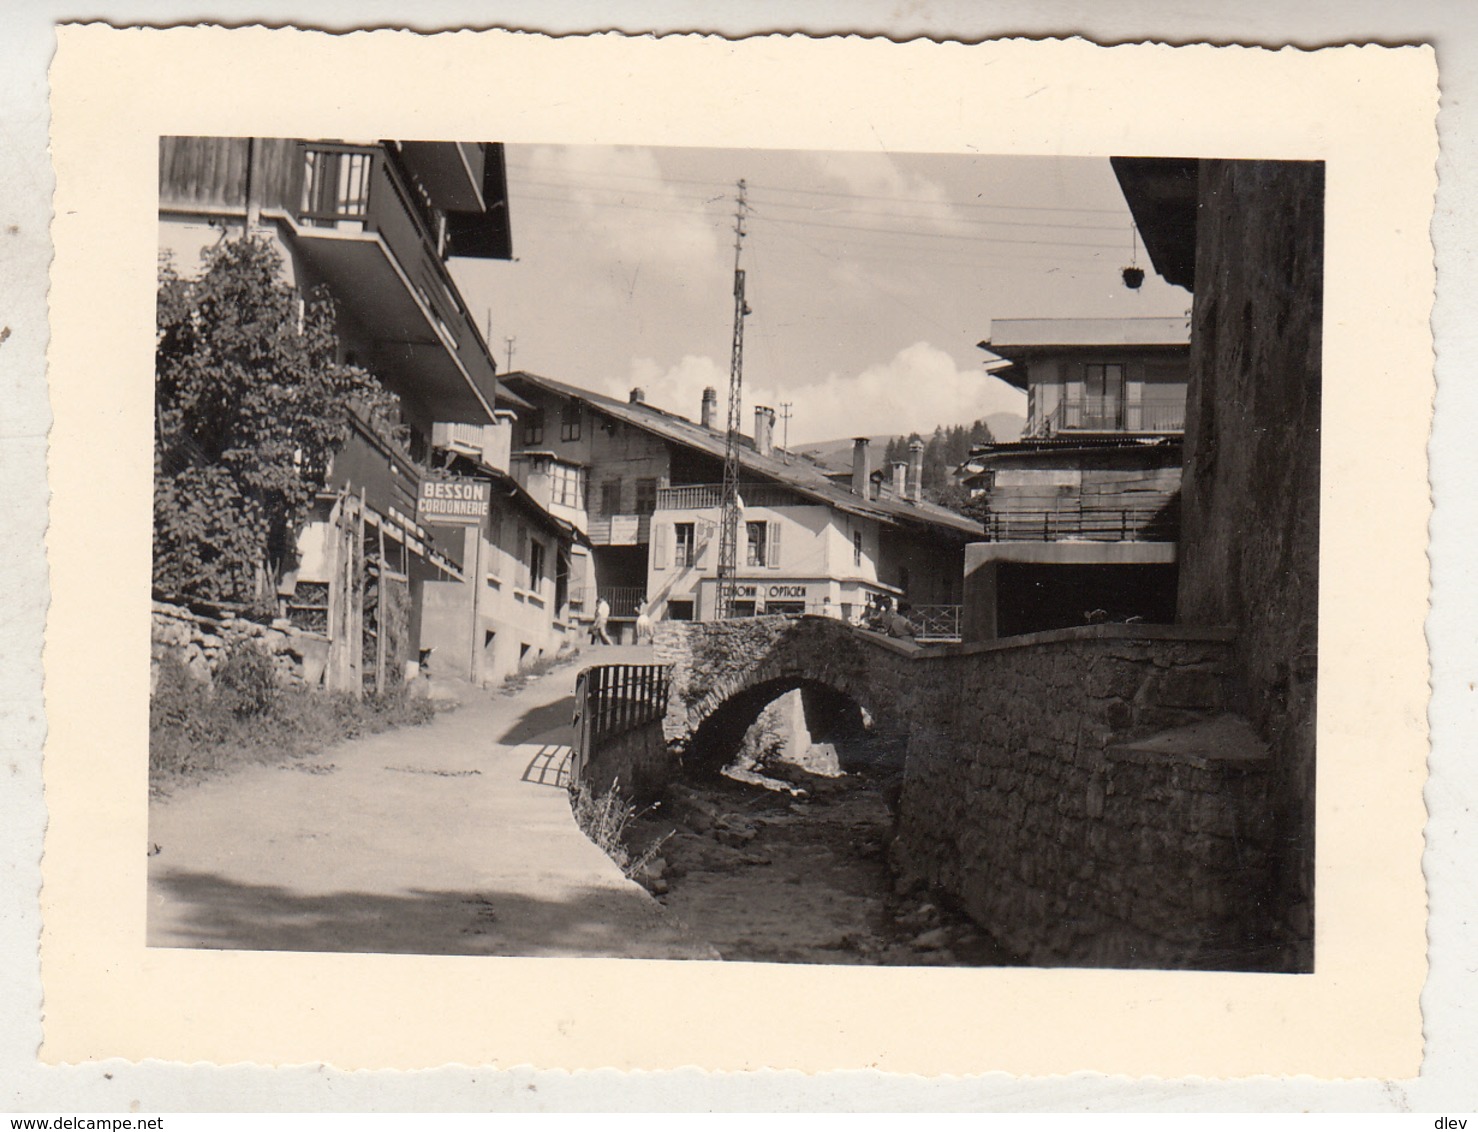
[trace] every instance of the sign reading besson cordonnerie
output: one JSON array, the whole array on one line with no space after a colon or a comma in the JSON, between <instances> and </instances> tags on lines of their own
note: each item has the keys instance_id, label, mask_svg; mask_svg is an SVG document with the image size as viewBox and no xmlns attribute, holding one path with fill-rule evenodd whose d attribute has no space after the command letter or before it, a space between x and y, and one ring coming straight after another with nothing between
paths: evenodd
<instances>
[{"instance_id":1,"label":"sign reading besson cordonnerie","mask_svg":"<svg viewBox=\"0 0 1478 1132\"><path fill-rule=\"evenodd\" d=\"M483 479L448 477L423 480L418 498L417 521L422 524L477 524L488 515L490 506L491 484Z\"/></svg>"}]
</instances>

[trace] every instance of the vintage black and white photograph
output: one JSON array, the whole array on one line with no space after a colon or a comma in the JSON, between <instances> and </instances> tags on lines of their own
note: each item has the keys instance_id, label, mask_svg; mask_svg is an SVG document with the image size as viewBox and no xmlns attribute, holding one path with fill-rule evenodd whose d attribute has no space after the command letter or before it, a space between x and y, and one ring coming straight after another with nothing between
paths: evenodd
<instances>
[{"instance_id":1,"label":"vintage black and white photograph","mask_svg":"<svg viewBox=\"0 0 1478 1132\"><path fill-rule=\"evenodd\" d=\"M333 138L166 136L159 138L147 928L150 948L693 960L922 967L1084 967L1299 973L1315 970L1314 826L1325 169L1321 161L692 148Z\"/></svg>"}]
</instances>

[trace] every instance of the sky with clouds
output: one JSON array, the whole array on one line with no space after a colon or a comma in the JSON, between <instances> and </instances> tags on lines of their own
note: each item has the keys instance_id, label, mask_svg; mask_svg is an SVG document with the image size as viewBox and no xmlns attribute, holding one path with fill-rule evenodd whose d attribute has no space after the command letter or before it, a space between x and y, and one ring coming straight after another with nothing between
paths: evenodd
<instances>
[{"instance_id":1,"label":"sky with clouds","mask_svg":"<svg viewBox=\"0 0 1478 1132\"><path fill-rule=\"evenodd\" d=\"M515 262L453 260L452 269L473 313L491 327L490 344L503 364L511 336L513 369L524 369L623 399L638 385L651 403L696 419L704 386L715 386L726 404L733 325L733 280L737 181L746 179L748 210L742 260L751 315L745 321L743 384L746 429L755 404L790 405L790 443L922 431L1000 412L1025 413L1024 395L985 373L978 342L989 336L992 318L1165 316L1186 312L1191 296L1149 273L1138 293L1124 287L1119 270L1137 258L1129 214L1106 159L919 154L509 145L507 157Z\"/></svg>"}]
</instances>

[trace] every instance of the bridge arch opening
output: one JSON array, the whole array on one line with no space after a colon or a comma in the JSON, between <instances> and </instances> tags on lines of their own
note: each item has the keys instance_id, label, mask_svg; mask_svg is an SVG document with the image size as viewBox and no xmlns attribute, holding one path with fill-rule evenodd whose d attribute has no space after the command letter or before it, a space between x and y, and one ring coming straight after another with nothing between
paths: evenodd
<instances>
[{"instance_id":1,"label":"bridge arch opening","mask_svg":"<svg viewBox=\"0 0 1478 1132\"><path fill-rule=\"evenodd\" d=\"M734 693L706 716L688 741L685 763L702 774L736 769L761 771L767 763L789 763L813 774L834 777L864 771L902 770L907 733L887 719L878 717L850 693L813 679L792 675L762 681Z\"/></svg>"}]
</instances>

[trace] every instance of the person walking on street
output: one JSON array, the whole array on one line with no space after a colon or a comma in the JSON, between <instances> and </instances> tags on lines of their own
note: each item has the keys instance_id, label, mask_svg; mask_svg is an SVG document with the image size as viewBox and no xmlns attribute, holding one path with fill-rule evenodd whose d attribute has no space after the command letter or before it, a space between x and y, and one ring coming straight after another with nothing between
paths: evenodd
<instances>
[{"instance_id":1,"label":"person walking on street","mask_svg":"<svg viewBox=\"0 0 1478 1132\"><path fill-rule=\"evenodd\" d=\"M651 643L654 637L654 623L650 613L649 603L645 599L637 605L636 634L637 644Z\"/></svg>"},{"instance_id":2,"label":"person walking on street","mask_svg":"<svg viewBox=\"0 0 1478 1132\"><path fill-rule=\"evenodd\" d=\"M607 627L611 612L609 604L604 597L600 597L596 606L594 623L592 631L592 643L599 642L609 646L613 643L608 635Z\"/></svg>"}]
</instances>

